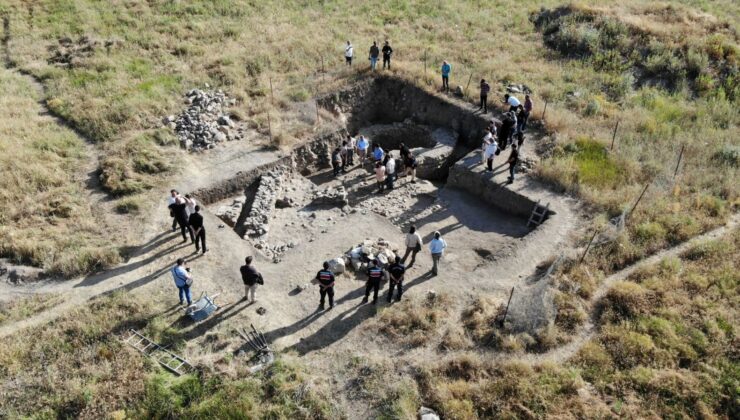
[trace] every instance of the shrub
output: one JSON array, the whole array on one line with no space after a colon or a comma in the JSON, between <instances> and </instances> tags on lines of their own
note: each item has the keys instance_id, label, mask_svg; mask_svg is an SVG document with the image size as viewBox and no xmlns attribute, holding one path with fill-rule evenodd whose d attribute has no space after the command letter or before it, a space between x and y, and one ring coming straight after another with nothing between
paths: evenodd
<instances>
[{"instance_id":1,"label":"shrub","mask_svg":"<svg viewBox=\"0 0 740 420\"><path fill-rule=\"evenodd\" d=\"M627 320L643 314L647 314L651 308L651 296L649 291L640 285L632 282L617 282L606 294L599 304L599 314L602 321L616 322L620 320Z\"/></svg>"}]
</instances>

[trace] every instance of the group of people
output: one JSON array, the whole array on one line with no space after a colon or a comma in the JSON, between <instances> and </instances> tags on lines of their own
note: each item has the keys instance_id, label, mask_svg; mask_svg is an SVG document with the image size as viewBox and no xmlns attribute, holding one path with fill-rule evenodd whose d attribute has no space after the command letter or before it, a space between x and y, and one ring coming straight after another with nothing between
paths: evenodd
<instances>
[{"instance_id":1,"label":"group of people","mask_svg":"<svg viewBox=\"0 0 740 420\"><path fill-rule=\"evenodd\" d=\"M172 227L173 232L177 231L178 224L183 238L183 243L187 242L187 233L189 233L191 242L195 245L196 253L201 251L201 246L203 255L207 252L206 243L206 233L202 215L200 213L200 207L194 198L189 194L182 196L177 190L172 189L168 201L168 207L170 212L170 216L173 218Z\"/></svg>"},{"instance_id":2,"label":"group of people","mask_svg":"<svg viewBox=\"0 0 740 420\"><path fill-rule=\"evenodd\" d=\"M417 254L422 250L423 241L421 237L416 231L416 226L411 226L405 240L406 251L403 257L397 255L392 263L383 265L378 259L373 259L368 262L366 273L367 277L364 296L361 303L368 303L372 293L372 305L377 303L380 287L383 279L388 279L388 287L387 302L391 303L395 290L395 298L396 302L401 300L404 290L403 284L407 270L412 267L415 262ZM318 271L315 277L319 287L320 296L319 309L324 310L327 297L330 310L334 307L334 290L336 278L335 274L331 271L329 262L324 262L322 269ZM432 258L433 266L431 273L437 276L441 259L447 247L446 241L442 238L441 233L437 231L429 244L429 248ZM411 258L409 265L405 265L410 254Z\"/></svg>"},{"instance_id":3,"label":"group of people","mask_svg":"<svg viewBox=\"0 0 740 420\"><path fill-rule=\"evenodd\" d=\"M388 41L386 40L381 50L378 46L377 41L373 41L373 43L369 50L368 59L370 63L370 68L372 71L376 71L377 63L381 53L382 53L383 69L391 69L391 57L393 53L393 50ZM354 56L354 48L351 42L348 40L346 44L344 53L346 65L351 67Z\"/></svg>"},{"instance_id":4,"label":"group of people","mask_svg":"<svg viewBox=\"0 0 740 420\"><path fill-rule=\"evenodd\" d=\"M503 101L510 107L508 111L504 113L500 127L492 120L484 135L481 148L482 163L487 165L487 171L492 172L494 156L498 155L511 143L511 152L506 162L509 166L509 175L508 182L512 183L515 177L516 167L519 162L519 150L523 143L527 122L533 107L532 101L529 95L525 95L524 105L514 96L506 94ZM481 108L486 112L487 93L490 89L483 79L481 85Z\"/></svg>"},{"instance_id":5,"label":"group of people","mask_svg":"<svg viewBox=\"0 0 740 420\"><path fill-rule=\"evenodd\" d=\"M346 173L350 167L355 165L354 156L357 155L360 166L364 168L367 161L373 164L379 194L387 189L392 191L395 182L399 176L410 177L410 183L416 183L416 176L417 160L413 153L404 143L400 143L400 157L397 161L391 151L385 151L380 144L374 143L370 146L370 142L362 134L356 139L348 134L347 139L343 141L342 146L336 147L331 154L331 162L333 170L333 176L337 177L341 173Z\"/></svg>"}]
</instances>

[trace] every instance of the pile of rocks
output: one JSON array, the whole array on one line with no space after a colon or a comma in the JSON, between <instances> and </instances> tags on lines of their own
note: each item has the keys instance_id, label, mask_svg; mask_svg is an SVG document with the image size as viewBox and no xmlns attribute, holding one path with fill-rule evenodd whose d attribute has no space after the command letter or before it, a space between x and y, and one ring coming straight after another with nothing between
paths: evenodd
<instances>
[{"instance_id":1,"label":"pile of rocks","mask_svg":"<svg viewBox=\"0 0 740 420\"><path fill-rule=\"evenodd\" d=\"M278 263L282 261L282 258L288 249L291 249L299 245L295 242L287 242L289 243L270 245L266 240L261 240L253 245L254 247L262 251L268 258L272 258L273 263Z\"/></svg>"},{"instance_id":2,"label":"pile of rocks","mask_svg":"<svg viewBox=\"0 0 740 420\"><path fill-rule=\"evenodd\" d=\"M225 113L224 108L235 104L235 99L228 97L222 90L212 91L205 91L197 89L193 89L187 92L185 101L189 107L178 116L170 115L163 119L163 124L175 131L182 147L189 150L211 149L218 143L234 140L244 139L244 129L240 127Z\"/></svg>"},{"instance_id":3,"label":"pile of rocks","mask_svg":"<svg viewBox=\"0 0 740 420\"><path fill-rule=\"evenodd\" d=\"M282 179L282 170L276 169L263 174L260 178L254 201L244 224L246 229L245 234L251 237L261 237L267 234L269 230L269 220L276 206L276 202L278 195L281 191Z\"/></svg>"},{"instance_id":4,"label":"pile of rocks","mask_svg":"<svg viewBox=\"0 0 740 420\"><path fill-rule=\"evenodd\" d=\"M395 245L381 238L376 240L366 239L361 243L347 251L344 258L348 259L354 271L361 271L367 268L367 264L376 258L379 263L380 267L384 267L395 261L396 253L393 251L398 249Z\"/></svg>"},{"instance_id":5,"label":"pile of rocks","mask_svg":"<svg viewBox=\"0 0 740 420\"><path fill-rule=\"evenodd\" d=\"M328 205L342 207L346 206L348 204L347 193L346 189L342 186L334 188L328 188L315 191L310 205Z\"/></svg>"},{"instance_id":6,"label":"pile of rocks","mask_svg":"<svg viewBox=\"0 0 740 420\"><path fill-rule=\"evenodd\" d=\"M237 221L242 211L242 209L246 199L243 196L234 200L230 206L220 206L216 212L216 216L226 223L230 227L235 227Z\"/></svg>"},{"instance_id":7,"label":"pile of rocks","mask_svg":"<svg viewBox=\"0 0 740 420\"><path fill-rule=\"evenodd\" d=\"M509 93L522 93L531 94L532 92L530 88L526 85L520 84L510 84L506 87L506 91Z\"/></svg>"}]
</instances>

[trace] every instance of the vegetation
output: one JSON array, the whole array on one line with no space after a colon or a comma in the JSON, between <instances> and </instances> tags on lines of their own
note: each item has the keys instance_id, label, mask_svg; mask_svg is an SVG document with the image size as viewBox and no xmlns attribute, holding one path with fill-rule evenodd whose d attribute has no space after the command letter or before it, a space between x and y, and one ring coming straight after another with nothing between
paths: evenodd
<instances>
[{"instance_id":1,"label":"vegetation","mask_svg":"<svg viewBox=\"0 0 740 420\"><path fill-rule=\"evenodd\" d=\"M87 151L79 139L69 130L50 118L40 115L39 94L26 78L3 69L0 73L0 106L7 111L0 115L0 160L4 175L0 180L0 200L3 204L0 216L0 256L10 258L16 263L43 267L48 273L72 276L110 266L120 261L118 249L105 240L103 229L92 212L84 190L87 174L79 169L85 167Z\"/></svg>"},{"instance_id":2,"label":"vegetation","mask_svg":"<svg viewBox=\"0 0 740 420\"><path fill-rule=\"evenodd\" d=\"M703 417L736 418L740 412L737 390L740 385L740 361L735 350L740 319L738 292L740 285L740 232L735 231L729 237L697 246L678 259L668 259L634 274L627 281L617 284L599 303L601 308L596 336L582 347L574 359L561 366L547 364L536 367L515 363L498 364L477 353L458 353L431 367L422 367L418 380L423 399L447 418L572 417L609 417L613 416L670 418L687 417Z\"/></svg>"},{"instance_id":3,"label":"vegetation","mask_svg":"<svg viewBox=\"0 0 740 420\"><path fill-rule=\"evenodd\" d=\"M60 302L59 296L52 294L39 294L7 302L0 302L0 325L10 322L25 319L37 313L45 310L55 305Z\"/></svg>"}]
</instances>

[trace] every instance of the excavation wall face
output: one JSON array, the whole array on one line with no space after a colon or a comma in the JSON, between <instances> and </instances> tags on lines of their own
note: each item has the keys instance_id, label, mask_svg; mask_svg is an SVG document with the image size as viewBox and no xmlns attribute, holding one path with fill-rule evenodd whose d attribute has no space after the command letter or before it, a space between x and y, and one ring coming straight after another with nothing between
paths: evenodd
<instances>
[{"instance_id":1,"label":"excavation wall face","mask_svg":"<svg viewBox=\"0 0 740 420\"><path fill-rule=\"evenodd\" d=\"M398 78L381 76L361 83L318 100L319 105L333 112L338 111L347 115L347 128L352 134L364 127L376 124L388 124L409 120L416 124L449 128L457 132L459 136L457 146L466 145L469 150L478 147L484 131L490 121L483 116L473 114L467 109L448 100L429 93L420 88Z\"/></svg>"}]
</instances>

